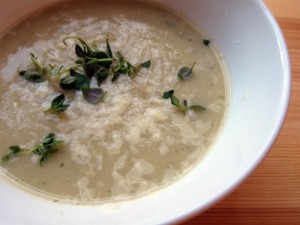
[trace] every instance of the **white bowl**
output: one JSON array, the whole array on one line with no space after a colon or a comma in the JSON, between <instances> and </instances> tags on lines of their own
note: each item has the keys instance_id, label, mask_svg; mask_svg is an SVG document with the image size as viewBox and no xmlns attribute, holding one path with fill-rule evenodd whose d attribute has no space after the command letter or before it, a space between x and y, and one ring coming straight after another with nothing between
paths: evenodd
<instances>
[{"instance_id":1,"label":"white bowl","mask_svg":"<svg viewBox=\"0 0 300 225\"><path fill-rule=\"evenodd\" d=\"M220 136L207 157L188 174L176 183L158 192L135 200L111 204L91 206L85 205L73 205L51 202L16 189L1 176L0 180L0 224L65 225L139 225L168 224L180 221L196 213L203 211L232 190L254 169L267 153L279 132L285 117L288 107L291 81L289 59L287 50L283 36L275 20L262 2L258 0L222 0L153 0L185 16L197 26L204 30L208 36L212 38L216 47L220 50L228 67L231 92L231 100L226 124ZM27 14L38 8L58 0L12 0L0 2L0 33Z\"/></svg>"}]
</instances>

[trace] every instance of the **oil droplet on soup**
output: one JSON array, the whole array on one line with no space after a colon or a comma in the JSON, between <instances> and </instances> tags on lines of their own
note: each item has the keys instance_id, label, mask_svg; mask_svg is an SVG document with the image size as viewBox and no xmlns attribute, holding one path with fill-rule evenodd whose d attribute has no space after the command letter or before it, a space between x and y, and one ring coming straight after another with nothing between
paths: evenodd
<instances>
[{"instance_id":1,"label":"oil droplet on soup","mask_svg":"<svg viewBox=\"0 0 300 225\"><path fill-rule=\"evenodd\" d=\"M204 45L202 35L184 19L164 9L144 3L108 1L87 1L66 3L52 7L28 18L5 34L0 41L2 48L0 54L0 92L1 96L0 129L1 155L7 154L9 146L18 145L29 148L39 143L49 132L55 132L57 138L65 141L55 154L51 155L45 166L40 166L33 155L19 155L1 165L7 172L9 179L40 194L57 199L85 202L94 202L139 196L164 187L179 179L204 158L222 125L228 102L228 89L222 63L210 45ZM31 69L30 52L42 62L53 65L63 65L65 69L72 67L78 58L74 52L75 44L80 44L76 39L69 39L66 47L62 41L67 36L81 36L89 45L105 51L107 35L113 53L120 51L125 58L134 65L151 60L150 68L142 68L133 76L122 75L113 83L109 77L100 85L108 94L97 104L90 104L85 101L81 92L66 92L59 87L60 77L55 77L39 83L29 82L19 76L20 69ZM204 105L205 110L187 110L185 115L167 99L160 98L164 91L175 90L174 94L181 103L186 100L189 105ZM57 114L45 113L54 97L64 92L70 105L65 112ZM191 67L195 63L192 73L192 79L182 80L176 76L181 67Z\"/></svg>"}]
</instances>

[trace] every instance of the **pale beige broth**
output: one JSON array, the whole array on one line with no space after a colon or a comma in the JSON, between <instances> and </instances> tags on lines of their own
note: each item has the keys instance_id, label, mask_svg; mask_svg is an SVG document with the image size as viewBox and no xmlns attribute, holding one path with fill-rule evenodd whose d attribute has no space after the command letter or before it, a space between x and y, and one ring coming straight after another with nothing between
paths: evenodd
<instances>
[{"instance_id":1,"label":"pale beige broth","mask_svg":"<svg viewBox=\"0 0 300 225\"><path fill-rule=\"evenodd\" d=\"M177 180L188 171L205 156L221 128L228 103L228 89L222 63L211 46L205 46L202 42L203 38L196 29L182 18L161 8L143 3L116 1L86 1L60 4L31 16L10 31L1 38L0 67L0 131L1 155L7 154L9 146L16 145L32 147L45 137L49 132L55 132L57 139L63 139L64 143L56 154L50 156L45 166L41 167L31 155L17 156L8 162L2 162L1 166L7 171L7 175L22 184L49 196L82 202L107 200L137 196L156 190ZM151 59L150 69L143 68L134 76L122 75L115 83L108 79L101 86L108 94L96 105L87 103L83 98L81 92L66 92L59 88L59 77L49 77L47 81L40 83L28 82L17 74L22 69L31 68L29 53L34 53L40 61L54 65L62 65L66 68L72 65L77 58L74 52L75 40L68 40L66 47L61 41L67 36L80 36L92 46L105 50L105 41L108 34L113 53L120 50L127 60L135 65ZM175 89L175 95L181 100L187 100L189 104L199 104L207 108L203 111L188 110L186 116L170 103L170 99L161 99L163 92ZM71 105L65 112L58 114L45 113L53 98L61 93L65 93ZM190 66L196 61L192 79L183 81L177 77L177 73L182 66Z\"/></svg>"}]
</instances>

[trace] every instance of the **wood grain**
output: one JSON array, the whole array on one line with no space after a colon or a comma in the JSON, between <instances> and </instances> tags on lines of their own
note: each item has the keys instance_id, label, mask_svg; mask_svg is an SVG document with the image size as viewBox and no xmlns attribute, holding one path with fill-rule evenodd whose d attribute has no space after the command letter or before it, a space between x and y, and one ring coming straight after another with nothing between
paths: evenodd
<instances>
[{"instance_id":1,"label":"wood grain","mask_svg":"<svg viewBox=\"0 0 300 225\"><path fill-rule=\"evenodd\" d=\"M299 10L300 12L299 0L264 0L265 4L270 8L272 12L276 17L283 18L300 19L300 15Z\"/></svg>"},{"instance_id":2,"label":"wood grain","mask_svg":"<svg viewBox=\"0 0 300 225\"><path fill-rule=\"evenodd\" d=\"M278 138L267 157L248 179L229 196L207 211L181 224L182 225L246 225L300 225L300 0L265 0L265 2L277 20L285 36L289 50L292 68L292 91L290 105L287 117L282 130Z\"/></svg>"}]
</instances>

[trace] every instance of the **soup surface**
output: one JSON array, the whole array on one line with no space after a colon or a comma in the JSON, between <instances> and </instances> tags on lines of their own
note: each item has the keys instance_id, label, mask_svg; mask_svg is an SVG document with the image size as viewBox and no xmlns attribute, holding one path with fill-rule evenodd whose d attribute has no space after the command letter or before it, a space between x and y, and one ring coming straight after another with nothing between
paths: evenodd
<instances>
[{"instance_id":1,"label":"soup surface","mask_svg":"<svg viewBox=\"0 0 300 225\"><path fill-rule=\"evenodd\" d=\"M221 127L228 103L227 90L222 64L207 41L196 29L183 19L163 9L143 3L116 1L86 1L61 4L40 12L28 18L1 37L0 68L0 131L1 155L8 154L10 146L19 146L30 149L40 143L50 133L55 133L55 138L65 141L56 147L58 151L50 155L44 166L39 165L40 156L32 154L15 154L10 160L0 163L6 175L20 184L47 196L83 202L108 200L131 197L144 194L167 185L177 180L203 158ZM76 44L81 44L77 38L69 38L63 44L63 39L68 36L80 37L92 48L107 51L106 39L115 58L119 53L138 69L131 75L122 74L113 82L111 76L104 80L99 87L107 93L97 104L91 104L84 99L83 91L63 90L59 85L62 78L69 75L70 68L84 74L80 64L73 64L78 58L74 51ZM63 66L64 73L56 75L46 74L43 82L30 82L18 74L23 70L33 70L34 66L30 60L30 54L34 54L38 61L45 65ZM65 111L58 113L50 113L46 112L54 98L63 93L69 106ZM187 67L183 74L193 76L189 79L180 79L177 75L182 67ZM98 88L96 80L92 77L90 86ZM171 98L162 98L164 92L173 93ZM138 66L144 62L149 62L148 66ZM187 108L192 105L199 105L203 107ZM176 107L176 99L180 100Z\"/></svg>"}]
</instances>

